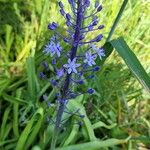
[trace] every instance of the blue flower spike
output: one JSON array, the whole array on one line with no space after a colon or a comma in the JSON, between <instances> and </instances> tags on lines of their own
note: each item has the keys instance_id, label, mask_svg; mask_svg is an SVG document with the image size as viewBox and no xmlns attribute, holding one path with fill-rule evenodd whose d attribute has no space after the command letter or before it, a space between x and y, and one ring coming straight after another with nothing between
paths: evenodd
<instances>
[{"instance_id":1,"label":"blue flower spike","mask_svg":"<svg viewBox=\"0 0 150 150\"><path fill-rule=\"evenodd\" d=\"M54 133L51 148L53 150L55 149L56 142L60 129L63 113L65 113L66 108L68 103L70 99L73 99L82 94L86 93L91 95L96 91L93 89L86 86L87 91L82 91L74 90L78 86L85 86L84 81L94 78L95 76L94 74L100 70L100 67L96 63L97 58L101 60L105 57L105 52L102 46L97 46L99 42L103 39L103 35L98 32L104 28L104 25L100 24L97 15L102 9L102 5L100 4L99 0L96 0L94 5L93 11L89 11L93 5L90 4L93 3L89 0L68 0L72 12L68 11L70 9L65 9L65 5L64 5L62 0L60 0L58 3L61 14L65 20L65 24L63 28L60 27L60 25L55 22L49 23L48 28L52 34L54 32L54 36L51 37L49 42L46 45L43 51L45 55L52 57L52 65L54 68L54 78L51 80L49 80L51 84L56 90L57 96L57 101L56 99L58 105L57 109ZM94 38L87 41L86 35L92 33L93 31L97 31L98 35L96 34ZM62 42L70 47L68 49L62 47L61 44ZM80 115L80 118L84 118L84 115ZM40 77L45 77L42 73ZM88 19L90 21L84 21ZM86 22L91 22L87 24ZM59 31L57 30L59 26Z\"/></svg>"}]
</instances>

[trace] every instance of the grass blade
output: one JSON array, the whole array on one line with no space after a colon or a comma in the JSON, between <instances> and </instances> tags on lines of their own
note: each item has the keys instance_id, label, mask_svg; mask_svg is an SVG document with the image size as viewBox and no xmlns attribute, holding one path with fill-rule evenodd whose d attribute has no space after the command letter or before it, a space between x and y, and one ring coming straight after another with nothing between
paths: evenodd
<instances>
[{"instance_id":1,"label":"grass blade","mask_svg":"<svg viewBox=\"0 0 150 150\"><path fill-rule=\"evenodd\" d=\"M150 93L150 78L139 61L136 56L129 47L122 37L120 38L119 38L115 40L113 40L110 42L112 45L123 59L129 68L141 84Z\"/></svg>"},{"instance_id":2,"label":"grass blade","mask_svg":"<svg viewBox=\"0 0 150 150\"><path fill-rule=\"evenodd\" d=\"M21 105L23 105L30 104L28 102L19 98L11 96L5 93L2 94L4 95L2 95L4 99L5 100L11 103L15 103L13 104L17 103Z\"/></svg>"},{"instance_id":3,"label":"grass blade","mask_svg":"<svg viewBox=\"0 0 150 150\"><path fill-rule=\"evenodd\" d=\"M124 0L124 1L117 16L112 26L108 36L106 40L107 43L111 38L117 26L117 25L119 22L123 13L128 2L128 0Z\"/></svg>"},{"instance_id":4,"label":"grass blade","mask_svg":"<svg viewBox=\"0 0 150 150\"><path fill-rule=\"evenodd\" d=\"M9 116L11 109L10 105L9 107L7 107L4 113L1 125L0 130L0 141L4 139L5 131L6 131L6 127Z\"/></svg>"},{"instance_id":5,"label":"grass blade","mask_svg":"<svg viewBox=\"0 0 150 150\"><path fill-rule=\"evenodd\" d=\"M35 102L35 101L37 97L37 95L39 91L39 86L36 75L35 68L34 58L33 57L29 57L27 60L27 69L28 83L28 92L30 96L30 100L34 102Z\"/></svg>"},{"instance_id":6,"label":"grass blade","mask_svg":"<svg viewBox=\"0 0 150 150\"><path fill-rule=\"evenodd\" d=\"M19 117L18 119L19 115L19 104L18 103L14 103L13 108L13 131L16 138L20 137L19 136ZM17 98L20 98L22 92L21 89L18 89L16 92Z\"/></svg>"},{"instance_id":7,"label":"grass blade","mask_svg":"<svg viewBox=\"0 0 150 150\"><path fill-rule=\"evenodd\" d=\"M25 149L29 149L30 145L31 146L35 139L42 125L43 121L44 113L43 115L43 110L41 107L36 114L39 116L38 121L34 126L31 133L30 134L30 135L27 140L26 144Z\"/></svg>"},{"instance_id":8,"label":"grass blade","mask_svg":"<svg viewBox=\"0 0 150 150\"><path fill-rule=\"evenodd\" d=\"M115 145L126 143L129 139L130 137L124 140L113 139L109 139L104 141L100 141L96 140L98 141L89 142L82 144L78 144L65 147L55 149L58 150L94 150L99 149L103 147L111 147Z\"/></svg>"},{"instance_id":9,"label":"grass blade","mask_svg":"<svg viewBox=\"0 0 150 150\"><path fill-rule=\"evenodd\" d=\"M21 150L25 148L23 147L28 148L30 145L35 139L38 132L42 124L43 118L43 109L41 108L40 107L28 123L20 136L20 137L17 144L16 149L17 150Z\"/></svg>"}]
</instances>

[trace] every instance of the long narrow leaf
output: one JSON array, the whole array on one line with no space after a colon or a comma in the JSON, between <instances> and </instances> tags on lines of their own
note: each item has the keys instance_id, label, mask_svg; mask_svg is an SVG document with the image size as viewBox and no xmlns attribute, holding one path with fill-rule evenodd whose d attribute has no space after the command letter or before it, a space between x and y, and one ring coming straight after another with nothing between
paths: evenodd
<instances>
[{"instance_id":1,"label":"long narrow leaf","mask_svg":"<svg viewBox=\"0 0 150 150\"><path fill-rule=\"evenodd\" d=\"M34 59L33 57L29 57L27 60L27 69L28 83L28 90L30 98L30 101L34 101L34 103L37 97L37 95L39 91L39 84L37 80L35 69L35 64Z\"/></svg>"},{"instance_id":2,"label":"long narrow leaf","mask_svg":"<svg viewBox=\"0 0 150 150\"><path fill-rule=\"evenodd\" d=\"M88 142L86 143L73 145L65 147L55 149L58 150L94 150L106 147L113 147L111 146L122 144L127 142L130 138L129 136L129 138L121 140L115 139L109 139L104 141L100 141L96 140L98 141Z\"/></svg>"},{"instance_id":3,"label":"long narrow leaf","mask_svg":"<svg viewBox=\"0 0 150 150\"><path fill-rule=\"evenodd\" d=\"M20 136L16 146L16 150L23 150L24 148L28 148L35 139L38 132L41 126L41 125L43 118L43 109L41 108L40 107L28 123Z\"/></svg>"},{"instance_id":4,"label":"long narrow leaf","mask_svg":"<svg viewBox=\"0 0 150 150\"><path fill-rule=\"evenodd\" d=\"M107 43L111 38L113 34L113 33L115 30L120 20L123 13L128 2L128 0L124 0L124 1L119 11L119 13L118 13L116 18L112 26L108 36L106 40Z\"/></svg>"},{"instance_id":5,"label":"long narrow leaf","mask_svg":"<svg viewBox=\"0 0 150 150\"><path fill-rule=\"evenodd\" d=\"M115 40L113 40L110 42L112 45L123 59L129 68L138 80L149 93L150 93L150 78L139 61L136 56L129 47L122 37L120 38L119 38Z\"/></svg>"}]
</instances>

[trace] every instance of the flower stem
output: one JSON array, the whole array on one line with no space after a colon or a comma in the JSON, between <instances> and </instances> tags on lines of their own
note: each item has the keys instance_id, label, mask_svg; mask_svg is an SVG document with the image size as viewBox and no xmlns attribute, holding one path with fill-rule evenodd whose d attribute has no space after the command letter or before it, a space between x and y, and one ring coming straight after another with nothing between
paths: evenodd
<instances>
[{"instance_id":1,"label":"flower stem","mask_svg":"<svg viewBox=\"0 0 150 150\"><path fill-rule=\"evenodd\" d=\"M66 103L65 102L67 94L69 89L70 81L72 74L67 74L66 77L64 85L62 88L63 89L61 93L62 97L61 96L61 100L59 100L59 104L57 113L56 117L56 121L54 130L52 140L51 146L50 150L55 150L57 139L60 131L60 127L62 119L63 114L65 107ZM80 40L80 33L82 22L82 15L84 15L80 12L82 12L82 0L78 0L77 5L77 13L76 26L75 30L74 39L72 46L70 55L70 59L73 60L76 56L77 51L79 42Z\"/></svg>"},{"instance_id":2,"label":"flower stem","mask_svg":"<svg viewBox=\"0 0 150 150\"><path fill-rule=\"evenodd\" d=\"M63 103L59 103L58 110L56 118L55 128L53 134L52 143L51 141L51 146L50 150L55 150L56 143L58 135L60 131L60 127L62 116L64 111L65 103L61 102Z\"/></svg>"}]
</instances>

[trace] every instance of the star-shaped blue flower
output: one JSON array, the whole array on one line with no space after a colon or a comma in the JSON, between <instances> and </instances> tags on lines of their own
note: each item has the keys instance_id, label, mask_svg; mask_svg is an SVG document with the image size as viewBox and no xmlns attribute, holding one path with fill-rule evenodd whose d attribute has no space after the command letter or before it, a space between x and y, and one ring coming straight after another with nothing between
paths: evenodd
<instances>
[{"instance_id":1,"label":"star-shaped blue flower","mask_svg":"<svg viewBox=\"0 0 150 150\"><path fill-rule=\"evenodd\" d=\"M56 74L59 80L64 74L64 69L62 67L61 69L57 69L56 72Z\"/></svg>"},{"instance_id":2,"label":"star-shaped blue flower","mask_svg":"<svg viewBox=\"0 0 150 150\"><path fill-rule=\"evenodd\" d=\"M72 72L77 73L77 72L76 68L80 66L82 64L77 64L76 62L76 58L74 58L71 62L71 59L68 59L68 64L64 64L63 66L67 69L68 74L71 74Z\"/></svg>"},{"instance_id":3,"label":"star-shaped blue flower","mask_svg":"<svg viewBox=\"0 0 150 150\"><path fill-rule=\"evenodd\" d=\"M91 44L91 48L96 52L101 60L103 59L101 58L105 56L105 52L103 48L99 47L101 48L97 48L94 44Z\"/></svg>"},{"instance_id":4,"label":"star-shaped blue flower","mask_svg":"<svg viewBox=\"0 0 150 150\"><path fill-rule=\"evenodd\" d=\"M85 57L84 63L86 63L90 66L92 66L96 64L94 60L95 60L97 56L94 54L92 54L89 50L88 53L87 51L85 55L86 59Z\"/></svg>"},{"instance_id":5,"label":"star-shaped blue flower","mask_svg":"<svg viewBox=\"0 0 150 150\"><path fill-rule=\"evenodd\" d=\"M102 48L98 48L97 51L96 51L100 59L102 60L102 57L106 56L105 55L104 49Z\"/></svg>"},{"instance_id":6,"label":"star-shaped blue flower","mask_svg":"<svg viewBox=\"0 0 150 150\"><path fill-rule=\"evenodd\" d=\"M45 47L45 48L43 52L47 54L51 54L50 55L52 58L56 53L57 57L60 57L62 49L62 47L61 47L59 42L57 43L56 43L52 41L50 41Z\"/></svg>"}]
</instances>

